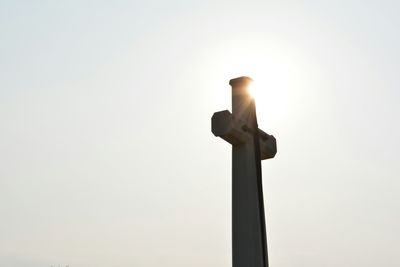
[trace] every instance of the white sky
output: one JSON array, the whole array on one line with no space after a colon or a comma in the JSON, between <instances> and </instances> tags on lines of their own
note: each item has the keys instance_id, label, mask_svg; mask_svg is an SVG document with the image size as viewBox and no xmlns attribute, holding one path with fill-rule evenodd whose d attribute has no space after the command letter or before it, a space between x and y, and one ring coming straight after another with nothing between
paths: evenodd
<instances>
[{"instance_id":1,"label":"white sky","mask_svg":"<svg viewBox=\"0 0 400 267\"><path fill-rule=\"evenodd\" d=\"M73 267L231 266L230 221L230 147L226 142L213 136L210 130L210 119L213 112L230 108L229 79L244 75L252 76L263 91L257 100L259 126L278 139L278 156L263 163L264 184L270 265L282 267L378 266L399 267L400 215L399 118L400 18L398 14L400 4L396 1L98 1L25 1L0 1L0 267L19 267L68 266Z\"/></svg>"}]
</instances>

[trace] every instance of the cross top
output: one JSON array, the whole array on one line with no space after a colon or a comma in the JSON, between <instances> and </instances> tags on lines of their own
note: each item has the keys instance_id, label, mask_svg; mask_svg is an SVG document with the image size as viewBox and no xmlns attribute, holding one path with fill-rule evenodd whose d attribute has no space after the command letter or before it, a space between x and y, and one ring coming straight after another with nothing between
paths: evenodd
<instances>
[{"instance_id":1,"label":"cross top","mask_svg":"<svg viewBox=\"0 0 400 267\"><path fill-rule=\"evenodd\" d=\"M249 94L249 87L253 80L245 76L233 79L229 83L232 87L232 113L227 110L214 113L212 117L212 131L215 136L220 137L233 145L251 141L255 133L260 137L260 146L261 158L262 160L272 158L274 157L277 151L276 144L276 140L273 136L266 133L258 128L254 98Z\"/></svg>"}]
</instances>

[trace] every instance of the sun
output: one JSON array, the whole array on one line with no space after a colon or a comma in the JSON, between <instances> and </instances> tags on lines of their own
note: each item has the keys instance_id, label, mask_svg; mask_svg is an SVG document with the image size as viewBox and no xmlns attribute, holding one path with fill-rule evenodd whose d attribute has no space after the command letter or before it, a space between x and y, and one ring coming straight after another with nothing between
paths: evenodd
<instances>
[{"instance_id":1,"label":"sun","mask_svg":"<svg viewBox=\"0 0 400 267\"><path fill-rule=\"evenodd\" d=\"M251 98L256 99L262 97L262 91L263 93L262 86L262 85L254 81L250 83L247 89L248 92Z\"/></svg>"},{"instance_id":2,"label":"sun","mask_svg":"<svg viewBox=\"0 0 400 267\"><path fill-rule=\"evenodd\" d=\"M244 76L250 77L253 81L249 86L248 90L256 104L257 113L263 122L265 118L266 123L285 123L285 119L296 114L298 110L308 103L313 96L307 94L310 83L310 77L313 77L313 72L318 71L312 60L305 55L299 53L297 49L291 44L269 40L261 39L257 37L248 40L238 39L225 44L223 50L218 50L219 54L213 54L213 60L218 63L216 70L218 77L222 77L226 80ZM225 95L231 91L224 91Z\"/></svg>"}]
</instances>

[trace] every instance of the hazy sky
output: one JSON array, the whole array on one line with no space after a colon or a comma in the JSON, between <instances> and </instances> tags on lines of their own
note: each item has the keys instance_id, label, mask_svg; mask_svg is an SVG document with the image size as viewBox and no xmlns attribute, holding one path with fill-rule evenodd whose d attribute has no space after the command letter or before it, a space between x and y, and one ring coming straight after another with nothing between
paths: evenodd
<instances>
[{"instance_id":1,"label":"hazy sky","mask_svg":"<svg viewBox=\"0 0 400 267\"><path fill-rule=\"evenodd\" d=\"M271 267L400 266L400 160L400 87L400 4L396 1L105 1L3 1L0 7L0 267L48 267L52 266L89 267L178 267L231 267L231 150L228 143L212 135L210 121L213 112L230 108L231 95L229 79L244 75L251 76L263 91L256 100L260 128L278 138L277 158L263 162L264 187L270 262Z\"/></svg>"}]
</instances>

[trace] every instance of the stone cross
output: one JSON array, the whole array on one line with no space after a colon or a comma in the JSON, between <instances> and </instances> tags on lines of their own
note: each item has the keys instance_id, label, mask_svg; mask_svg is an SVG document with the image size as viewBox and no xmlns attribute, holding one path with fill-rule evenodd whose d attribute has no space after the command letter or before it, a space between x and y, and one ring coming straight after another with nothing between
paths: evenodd
<instances>
[{"instance_id":1,"label":"stone cross","mask_svg":"<svg viewBox=\"0 0 400 267\"><path fill-rule=\"evenodd\" d=\"M232 267L268 267L268 260L263 196L261 173L261 160L273 158L277 152L276 143L276 139L258 128L256 115L255 102L249 93L248 88L253 79L247 77L241 77L231 80L229 84L232 86L232 114L227 110L214 113L212 117L212 132L215 136L220 137L232 145Z\"/></svg>"}]
</instances>

